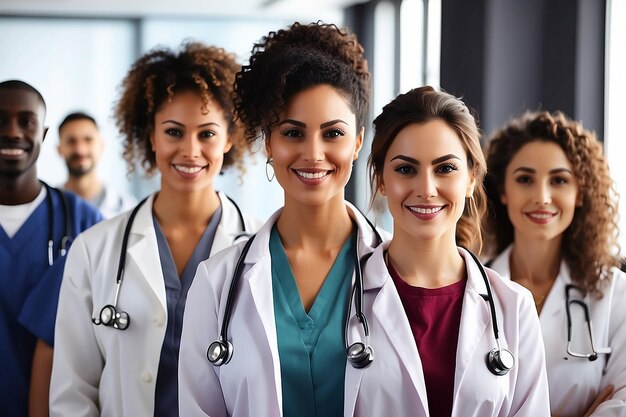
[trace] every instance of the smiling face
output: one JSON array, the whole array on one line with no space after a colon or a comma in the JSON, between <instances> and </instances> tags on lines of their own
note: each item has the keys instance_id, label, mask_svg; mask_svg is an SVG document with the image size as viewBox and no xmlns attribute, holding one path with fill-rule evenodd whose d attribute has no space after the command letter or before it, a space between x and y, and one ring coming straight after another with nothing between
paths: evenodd
<instances>
[{"instance_id":1,"label":"smiling face","mask_svg":"<svg viewBox=\"0 0 626 417\"><path fill-rule=\"evenodd\" d=\"M350 177L353 162L357 157L362 144L363 132L356 124L356 118L350 109L346 100L333 88L327 85L319 85L307 89L293 96L286 108L280 115L278 124L274 127L266 144L266 151L272 160L276 178L284 190L286 205L293 201L305 205L320 205L335 199L344 200L344 189Z\"/></svg>"},{"instance_id":2,"label":"smiling face","mask_svg":"<svg viewBox=\"0 0 626 417\"><path fill-rule=\"evenodd\" d=\"M578 181L574 174L572 165L558 144L551 142L546 142L537 140L524 145L514 156L506 169L504 189L501 199L502 203L507 206L508 215L515 230L515 238L522 237L543 241L559 239L572 222L576 206L581 205Z\"/></svg>"},{"instance_id":3,"label":"smiling face","mask_svg":"<svg viewBox=\"0 0 626 417\"><path fill-rule=\"evenodd\" d=\"M388 150L385 158L379 192L387 198L388 205L394 221L394 238L428 241L440 239L450 239L454 242L457 223L463 213L466 198L472 195L475 181L467 162L467 154L456 132L442 120L435 120L420 124L410 124L403 128L396 136Z\"/></svg>"},{"instance_id":4,"label":"smiling face","mask_svg":"<svg viewBox=\"0 0 626 417\"><path fill-rule=\"evenodd\" d=\"M210 101L207 106L208 112L203 111L204 104L200 96L193 92L181 92L174 95L171 101L165 102L155 115L154 130L151 137L152 148L155 153L156 166L162 174L161 185L162 189L170 188L179 192L193 192L208 188L213 189L213 180L219 173L222 167L224 154L230 149L231 145L228 135L228 124L221 109L214 101Z\"/></svg>"},{"instance_id":5,"label":"smiling face","mask_svg":"<svg viewBox=\"0 0 626 417\"><path fill-rule=\"evenodd\" d=\"M29 175L36 179L36 163L46 131L43 125L45 116L45 107L37 95L33 92L17 88L1 88L0 93L0 176L11 178L16 178L25 175Z\"/></svg>"},{"instance_id":6,"label":"smiling face","mask_svg":"<svg viewBox=\"0 0 626 417\"><path fill-rule=\"evenodd\" d=\"M102 154L104 144L97 127L91 120L85 119L78 119L66 123L60 130L58 152L65 161L70 175L76 177L80 177L94 170Z\"/></svg>"}]
</instances>

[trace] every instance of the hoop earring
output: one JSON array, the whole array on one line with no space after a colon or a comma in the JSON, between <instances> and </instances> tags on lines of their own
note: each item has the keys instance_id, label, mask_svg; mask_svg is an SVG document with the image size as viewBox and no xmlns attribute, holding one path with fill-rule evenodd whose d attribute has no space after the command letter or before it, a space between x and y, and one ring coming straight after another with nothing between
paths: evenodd
<instances>
[{"instance_id":1,"label":"hoop earring","mask_svg":"<svg viewBox=\"0 0 626 417\"><path fill-rule=\"evenodd\" d=\"M265 170L266 177L270 183L275 177L275 173L273 169L273 160L272 158L268 157L266 161ZM272 170L271 177L270 176L268 168L268 166L272 166Z\"/></svg>"}]
</instances>

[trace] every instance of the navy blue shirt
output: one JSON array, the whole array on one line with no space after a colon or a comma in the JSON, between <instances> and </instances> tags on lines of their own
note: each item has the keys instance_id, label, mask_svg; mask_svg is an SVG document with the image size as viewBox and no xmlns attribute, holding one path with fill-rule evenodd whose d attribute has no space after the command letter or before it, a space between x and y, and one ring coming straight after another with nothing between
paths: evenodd
<instances>
[{"instance_id":1,"label":"navy blue shirt","mask_svg":"<svg viewBox=\"0 0 626 417\"><path fill-rule=\"evenodd\" d=\"M0 415L8 417L27 416L28 395L32 361L36 340L40 339L53 346L54 330L59 293L66 256L60 256L59 251L61 239L65 234L65 213L63 203L58 191L51 190L52 209L51 211L46 200L39 204L11 239L0 225ZM65 193L71 214L72 238L103 218L98 211L72 193ZM51 215L53 220L54 263L49 265L47 244L50 232L49 220Z\"/></svg>"},{"instance_id":2,"label":"navy blue shirt","mask_svg":"<svg viewBox=\"0 0 626 417\"><path fill-rule=\"evenodd\" d=\"M171 417L179 415L178 402L178 361L184 310L188 291L193 281L198 264L208 258L211 250L217 228L222 214L221 205L212 217L184 269L183 274L179 277L174 260L165 236L156 218L153 215L153 222L156 234L160 261L165 283L168 317L165 338L162 346L156 384L155 401L155 416Z\"/></svg>"}]
</instances>

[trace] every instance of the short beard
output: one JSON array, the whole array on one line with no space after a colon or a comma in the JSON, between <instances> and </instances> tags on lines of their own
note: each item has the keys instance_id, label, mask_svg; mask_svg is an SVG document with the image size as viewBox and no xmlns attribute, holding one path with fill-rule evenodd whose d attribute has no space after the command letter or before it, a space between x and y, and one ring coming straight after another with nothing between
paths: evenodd
<instances>
[{"instance_id":1,"label":"short beard","mask_svg":"<svg viewBox=\"0 0 626 417\"><path fill-rule=\"evenodd\" d=\"M93 164L87 167L72 167L69 165L67 165L68 170L69 174L71 177L80 178L88 174L89 173L94 169L94 165Z\"/></svg>"}]
</instances>

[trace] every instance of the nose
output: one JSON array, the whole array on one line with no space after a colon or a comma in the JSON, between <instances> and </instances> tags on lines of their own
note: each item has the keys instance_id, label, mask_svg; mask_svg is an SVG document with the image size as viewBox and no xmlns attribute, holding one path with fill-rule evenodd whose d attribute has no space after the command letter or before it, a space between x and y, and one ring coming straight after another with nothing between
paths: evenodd
<instances>
[{"instance_id":1,"label":"nose","mask_svg":"<svg viewBox=\"0 0 626 417\"><path fill-rule=\"evenodd\" d=\"M536 189L535 200L535 204L540 205L546 205L551 203L551 194L549 184L543 183L539 183Z\"/></svg>"},{"instance_id":2,"label":"nose","mask_svg":"<svg viewBox=\"0 0 626 417\"><path fill-rule=\"evenodd\" d=\"M304 160L311 162L315 162L324 160L324 147L323 140L316 136L305 142L304 156Z\"/></svg>"},{"instance_id":3,"label":"nose","mask_svg":"<svg viewBox=\"0 0 626 417\"><path fill-rule=\"evenodd\" d=\"M427 199L432 197L436 195L436 187L434 178L430 174L424 173L417 176L416 181L416 193L417 197Z\"/></svg>"},{"instance_id":4,"label":"nose","mask_svg":"<svg viewBox=\"0 0 626 417\"><path fill-rule=\"evenodd\" d=\"M187 135L183 140L181 146L182 156L192 159L197 159L200 155L201 145L199 141L195 136L191 135Z\"/></svg>"}]
</instances>

